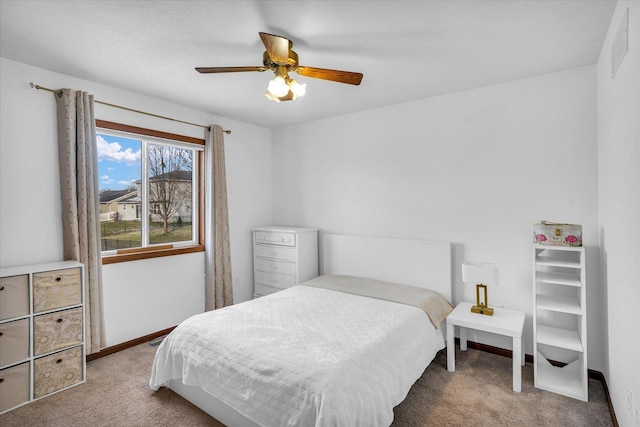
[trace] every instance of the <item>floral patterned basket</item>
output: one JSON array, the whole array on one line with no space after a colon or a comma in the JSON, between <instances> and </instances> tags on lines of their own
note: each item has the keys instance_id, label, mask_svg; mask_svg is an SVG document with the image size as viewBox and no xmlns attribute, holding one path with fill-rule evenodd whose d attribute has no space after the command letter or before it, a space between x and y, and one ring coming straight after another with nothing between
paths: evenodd
<instances>
[{"instance_id":1,"label":"floral patterned basket","mask_svg":"<svg viewBox=\"0 0 640 427\"><path fill-rule=\"evenodd\" d=\"M541 221L540 223L534 224L534 243L551 246L566 246L577 247L582 246L582 225L559 223L547 221Z\"/></svg>"}]
</instances>

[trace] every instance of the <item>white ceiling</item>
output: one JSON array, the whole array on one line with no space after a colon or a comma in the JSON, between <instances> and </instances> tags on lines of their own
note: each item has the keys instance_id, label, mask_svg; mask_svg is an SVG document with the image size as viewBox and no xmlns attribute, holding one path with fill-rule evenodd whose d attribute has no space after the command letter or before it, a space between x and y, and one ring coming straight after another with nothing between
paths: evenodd
<instances>
[{"instance_id":1,"label":"white ceiling","mask_svg":"<svg viewBox=\"0 0 640 427\"><path fill-rule=\"evenodd\" d=\"M34 1L0 0L0 56L53 71L171 101L224 117L271 128L425 98L441 94L499 83L596 63L615 5L613 0L385 1ZM257 33L261 31L291 38L302 65L360 72L365 75L360 87L291 75L300 82L308 84L306 95L298 100L276 104L263 96L272 73L198 74L194 66L236 66L261 65L264 48Z\"/></svg>"}]
</instances>

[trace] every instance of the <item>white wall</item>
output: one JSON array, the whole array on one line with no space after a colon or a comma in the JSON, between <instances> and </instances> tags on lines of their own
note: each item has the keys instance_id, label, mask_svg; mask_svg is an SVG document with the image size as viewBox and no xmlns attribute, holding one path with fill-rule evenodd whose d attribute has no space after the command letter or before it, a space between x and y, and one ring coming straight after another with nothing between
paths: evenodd
<instances>
[{"instance_id":1,"label":"white wall","mask_svg":"<svg viewBox=\"0 0 640 427\"><path fill-rule=\"evenodd\" d=\"M103 266L105 321L108 346L134 339L175 326L190 316L204 311L204 257L202 253L177 255L170 258L158 258L113 264Z\"/></svg>"},{"instance_id":2,"label":"white wall","mask_svg":"<svg viewBox=\"0 0 640 427\"><path fill-rule=\"evenodd\" d=\"M270 130L226 119L153 98L51 72L0 58L0 236L0 267L62 260L60 212L60 202L54 94L29 88L29 81L50 88L69 87L90 92L99 100L205 125L215 123L232 130L232 135L225 135L226 161L233 275L237 285L234 289L234 297L237 302L250 299L252 294L252 257L250 228L271 223L271 199ZM191 314L203 311L204 257L201 253L166 258L104 265L104 291L107 345L113 345L173 326ZM205 132L199 128L129 112L96 104L96 118L203 138Z\"/></svg>"},{"instance_id":3,"label":"white wall","mask_svg":"<svg viewBox=\"0 0 640 427\"><path fill-rule=\"evenodd\" d=\"M605 314L600 295L598 252L596 109L595 66L590 66L557 73L278 129L273 131L273 223L285 225L315 226L326 232L392 237L450 240L454 248L453 270L454 302L475 300L474 287L461 285L460 265L464 260L499 262L502 286L488 290L490 304L526 311L525 340L527 353L532 354L532 265L531 254L533 224L544 219L582 224L584 243L588 252L588 317L589 367L601 371L603 360L602 322ZM508 340L478 334L470 339L510 349Z\"/></svg>"},{"instance_id":4,"label":"white wall","mask_svg":"<svg viewBox=\"0 0 640 427\"><path fill-rule=\"evenodd\" d=\"M599 190L600 230L603 283L606 287L605 300L608 304L608 338L604 342L608 349L608 357L605 374L618 421L621 426L640 425L640 360L640 278L639 274L640 258L640 3L635 1L620 1L617 5L597 65ZM629 13L629 50L614 79L611 73L611 51L613 38L628 7Z\"/></svg>"}]
</instances>

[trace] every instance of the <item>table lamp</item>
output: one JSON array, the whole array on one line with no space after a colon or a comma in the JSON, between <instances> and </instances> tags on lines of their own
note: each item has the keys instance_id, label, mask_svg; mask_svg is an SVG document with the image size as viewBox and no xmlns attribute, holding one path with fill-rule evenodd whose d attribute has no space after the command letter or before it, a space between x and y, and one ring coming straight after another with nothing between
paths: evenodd
<instances>
[{"instance_id":1,"label":"table lamp","mask_svg":"<svg viewBox=\"0 0 640 427\"><path fill-rule=\"evenodd\" d=\"M476 283L476 305L472 306L471 312L481 314L492 316L495 309L488 307L487 285L498 285L498 264L489 263L465 262L462 265L462 281L466 283Z\"/></svg>"}]
</instances>

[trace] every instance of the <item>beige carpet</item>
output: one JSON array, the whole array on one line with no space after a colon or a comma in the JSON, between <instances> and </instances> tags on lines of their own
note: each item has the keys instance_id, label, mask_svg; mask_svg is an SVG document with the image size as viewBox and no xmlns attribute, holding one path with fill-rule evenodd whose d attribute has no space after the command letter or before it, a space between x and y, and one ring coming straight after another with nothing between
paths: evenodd
<instances>
[{"instance_id":1,"label":"beige carpet","mask_svg":"<svg viewBox=\"0 0 640 427\"><path fill-rule=\"evenodd\" d=\"M613 426L602 384L598 381L590 380L589 403L582 402L533 388L533 367L529 363L523 370L523 382L522 393L512 393L511 359L471 349L466 352L456 351L456 373L446 371L446 351L441 351L420 379L415 383L406 399L395 410L394 426L604 426ZM154 393L148 387L150 368L156 348L143 344L91 362L87 366L87 383L37 401L0 416L0 427L23 426L71 427L76 426L167 426L174 427L221 426L218 422L171 391L164 388Z\"/></svg>"}]
</instances>

